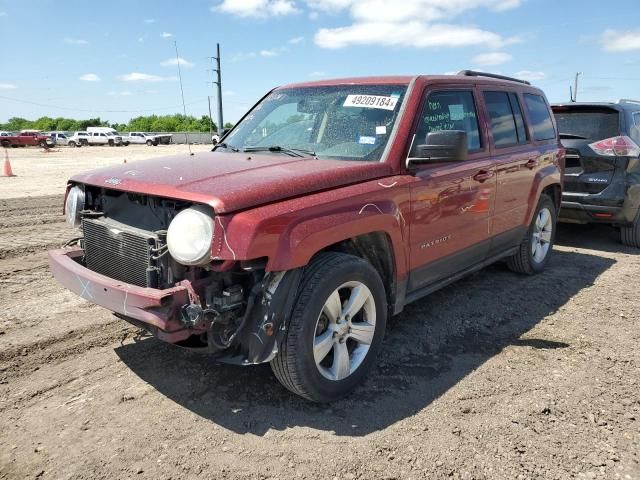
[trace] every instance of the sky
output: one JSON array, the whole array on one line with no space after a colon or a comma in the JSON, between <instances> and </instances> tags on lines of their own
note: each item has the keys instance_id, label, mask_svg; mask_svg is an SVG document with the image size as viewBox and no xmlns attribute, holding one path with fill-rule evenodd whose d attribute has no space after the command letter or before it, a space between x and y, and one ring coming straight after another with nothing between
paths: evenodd
<instances>
[{"instance_id":1,"label":"sky","mask_svg":"<svg viewBox=\"0 0 640 480\"><path fill-rule=\"evenodd\" d=\"M273 0L111 1L100 3L54 0L0 0L0 123L15 116L33 119L41 116L81 118L100 117L111 122L125 122L138 115L182 113L175 44L178 48L187 114L198 116L208 114L207 96L211 96L213 119L217 118L211 56L215 55L216 42L221 46L224 121L235 121L272 87L289 83L327 78L374 75L454 73L462 69L474 69L521 77L542 88L551 102L569 101L569 87L576 72L581 72L578 101L614 101L620 98L640 98L640 5L637 0Z\"/></svg>"}]
</instances>

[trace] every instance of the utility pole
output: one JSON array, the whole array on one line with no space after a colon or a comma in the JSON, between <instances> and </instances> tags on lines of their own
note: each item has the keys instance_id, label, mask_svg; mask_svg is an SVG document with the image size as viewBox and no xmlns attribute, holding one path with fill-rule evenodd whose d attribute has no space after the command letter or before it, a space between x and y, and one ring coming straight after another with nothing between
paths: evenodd
<instances>
[{"instance_id":1,"label":"utility pole","mask_svg":"<svg viewBox=\"0 0 640 480\"><path fill-rule=\"evenodd\" d=\"M576 72L575 78L574 81L573 91L571 93L571 99L572 103L577 101L578 83L579 76L582 75L582 72Z\"/></svg>"},{"instance_id":2,"label":"utility pole","mask_svg":"<svg viewBox=\"0 0 640 480\"><path fill-rule=\"evenodd\" d=\"M210 58L216 61L216 68L212 69L217 75L217 81L211 82L217 86L218 108L218 135L221 135L222 130L224 125L223 122L222 92L221 73L221 65L220 46L217 42L217 56L211 57Z\"/></svg>"}]
</instances>

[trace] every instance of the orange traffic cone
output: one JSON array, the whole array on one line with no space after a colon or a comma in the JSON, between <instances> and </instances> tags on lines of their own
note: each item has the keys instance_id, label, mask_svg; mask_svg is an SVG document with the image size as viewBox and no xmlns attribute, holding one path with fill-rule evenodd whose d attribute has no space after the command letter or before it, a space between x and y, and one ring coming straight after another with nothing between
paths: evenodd
<instances>
[{"instance_id":1,"label":"orange traffic cone","mask_svg":"<svg viewBox=\"0 0 640 480\"><path fill-rule=\"evenodd\" d=\"M7 177L14 177L15 175L13 174L9 160L8 152L5 148L5 158L3 166L2 176Z\"/></svg>"}]
</instances>

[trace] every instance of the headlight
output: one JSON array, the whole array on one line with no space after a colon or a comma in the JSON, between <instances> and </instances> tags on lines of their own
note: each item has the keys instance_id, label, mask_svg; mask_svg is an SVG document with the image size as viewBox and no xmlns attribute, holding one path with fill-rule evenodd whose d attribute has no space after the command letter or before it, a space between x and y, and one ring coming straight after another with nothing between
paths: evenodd
<instances>
[{"instance_id":1,"label":"headlight","mask_svg":"<svg viewBox=\"0 0 640 480\"><path fill-rule=\"evenodd\" d=\"M170 223L167 234L167 243L169 252L174 259L181 264L186 265L202 265L208 263L210 255L214 225L211 213L207 211L205 207L191 207L180 212Z\"/></svg>"},{"instance_id":2,"label":"headlight","mask_svg":"<svg viewBox=\"0 0 640 480\"><path fill-rule=\"evenodd\" d=\"M73 186L70 190L67 196L65 207L66 222L73 227L78 227L80 224L80 212L84 209L85 199L85 195L83 189L79 186Z\"/></svg>"}]
</instances>

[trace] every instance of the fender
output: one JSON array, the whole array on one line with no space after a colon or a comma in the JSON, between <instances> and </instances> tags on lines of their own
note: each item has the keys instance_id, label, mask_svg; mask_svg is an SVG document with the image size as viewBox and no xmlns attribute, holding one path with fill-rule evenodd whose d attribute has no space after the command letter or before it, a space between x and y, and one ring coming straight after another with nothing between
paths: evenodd
<instances>
[{"instance_id":1,"label":"fender","mask_svg":"<svg viewBox=\"0 0 640 480\"><path fill-rule=\"evenodd\" d=\"M368 233L384 232L391 241L396 262L395 269L397 277L404 278L407 270L407 245L405 239L408 233L408 226L405 221L410 208L410 197L408 185L413 179L408 176L399 176L380 180L375 180L305 196L225 216L217 216L212 249L212 257L217 260L244 260L267 259L266 272L291 270L305 266L317 252L333 244Z\"/></svg>"},{"instance_id":2,"label":"fender","mask_svg":"<svg viewBox=\"0 0 640 480\"><path fill-rule=\"evenodd\" d=\"M552 160L549 156L543 167L539 169L536 173L529 196L527 213L525 217L526 221L525 225L528 226L531 222L538 204L538 200L543 191L550 186L555 185L561 188L562 184L562 170L559 163L557 152ZM554 201L561 199L554 199Z\"/></svg>"}]
</instances>

